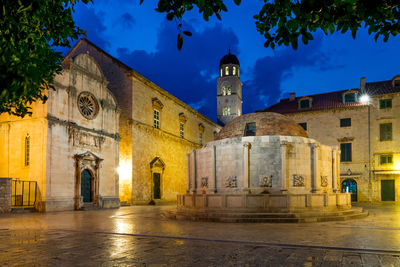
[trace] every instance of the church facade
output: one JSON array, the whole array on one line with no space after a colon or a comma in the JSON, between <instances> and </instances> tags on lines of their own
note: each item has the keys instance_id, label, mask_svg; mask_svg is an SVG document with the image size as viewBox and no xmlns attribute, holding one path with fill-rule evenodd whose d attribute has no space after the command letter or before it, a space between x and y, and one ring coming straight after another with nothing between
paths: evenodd
<instances>
[{"instance_id":1,"label":"church facade","mask_svg":"<svg viewBox=\"0 0 400 267\"><path fill-rule=\"evenodd\" d=\"M120 184L119 191L121 201L131 204L147 203L156 201L176 201L177 194L186 192L187 162L187 154L213 140L215 133L219 131L221 127L183 102L110 55L86 39L81 39L65 58L70 60L81 54L87 54L94 58L101 68L108 82L108 87L115 96L120 107L121 113L119 124L119 133L121 137L119 152L119 176Z\"/></svg>"},{"instance_id":2,"label":"church facade","mask_svg":"<svg viewBox=\"0 0 400 267\"><path fill-rule=\"evenodd\" d=\"M108 83L96 61L87 54L82 54L64 62L64 68L61 74L56 76L54 85L56 89L48 91L48 101L44 104L38 102L32 104L32 115L21 118L4 114L0 115L0 177L8 177L13 178L13 194L12 203L16 206L34 204L36 209L40 211L55 211L81 209L85 207L93 207L108 208L119 207L119 182L117 170L119 158L119 143L120 139L118 133L120 111L116 99L107 88Z\"/></svg>"}]
</instances>

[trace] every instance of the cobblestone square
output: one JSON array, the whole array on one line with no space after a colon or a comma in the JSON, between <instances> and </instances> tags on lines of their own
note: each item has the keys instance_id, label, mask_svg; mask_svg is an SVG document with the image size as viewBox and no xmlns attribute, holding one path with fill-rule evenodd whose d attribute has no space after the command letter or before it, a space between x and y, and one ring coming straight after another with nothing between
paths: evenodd
<instances>
[{"instance_id":1,"label":"cobblestone square","mask_svg":"<svg viewBox=\"0 0 400 267\"><path fill-rule=\"evenodd\" d=\"M336 222L293 224L249 223L219 223L182 221L170 219L163 215L175 206L139 206L123 207L118 210L103 210L47 213L4 214L0 216L0 266L400 266L400 207L395 205L363 206L371 215L364 219Z\"/></svg>"}]
</instances>

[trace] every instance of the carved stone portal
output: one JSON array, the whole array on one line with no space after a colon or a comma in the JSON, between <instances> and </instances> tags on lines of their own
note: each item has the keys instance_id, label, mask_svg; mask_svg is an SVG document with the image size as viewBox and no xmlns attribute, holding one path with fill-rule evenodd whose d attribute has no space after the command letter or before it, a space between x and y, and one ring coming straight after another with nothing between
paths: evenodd
<instances>
[{"instance_id":1,"label":"carved stone portal","mask_svg":"<svg viewBox=\"0 0 400 267\"><path fill-rule=\"evenodd\" d=\"M100 164L103 159L98 157L90 151L88 151L82 154L78 154L74 156L75 160L75 209L81 209L83 206L83 198L81 195L81 187L82 179L81 175L84 170L88 170L91 175L91 195L90 200L91 198L92 203L99 204L99 190Z\"/></svg>"}]
</instances>

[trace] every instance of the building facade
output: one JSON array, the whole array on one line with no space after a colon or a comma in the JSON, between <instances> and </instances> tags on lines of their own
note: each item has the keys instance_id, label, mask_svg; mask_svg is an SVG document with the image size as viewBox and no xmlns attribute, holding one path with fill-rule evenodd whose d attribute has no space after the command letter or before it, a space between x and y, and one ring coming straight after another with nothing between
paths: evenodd
<instances>
[{"instance_id":1,"label":"building facade","mask_svg":"<svg viewBox=\"0 0 400 267\"><path fill-rule=\"evenodd\" d=\"M40 211L55 211L80 209L86 206L94 206L102 208L108 208L119 207L119 182L117 170L119 158L119 109L115 97L107 88L108 83L96 61L90 56L86 54L80 54L66 63L61 74L56 76L54 85L56 89L48 91L48 101L44 104L38 102L32 104L32 115L21 118L4 114L0 115L0 177L9 177L17 180L13 186L14 194L12 201L17 206L23 206L32 199L36 209ZM22 180L33 183L26 183L27 186L18 187ZM28 190L28 186L37 190Z\"/></svg>"},{"instance_id":2,"label":"building facade","mask_svg":"<svg viewBox=\"0 0 400 267\"><path fill-rule=\"evenodd\" d=\"M306 96L296 97L294 93L290 93L288 99L283 99L278 103L267 108L263 111L281 113L295 120L305 129L310 137L317 140L323 144L334 146L338 145L341 151L340 178L342 191L348 191L352 193L352 201L358 201L363 202L400 201L400 77L399 75L388 81L374 82L366 82L365 78L360 79L360 88Z\"/></svg>"},{"instance_id":3,"label":"building facade","mask_svg":"<svg viewBox=\"0 0 400 267\"><path fill-rule=\"evenodd\" d=\"M121 109L121 113L119 125L119 131L121 138L119 159L120 195L121 201L134 204L141 203L147 203L157 200L176 201L176 194L186 192L187 162L187 154L200 147L207 142L214 140L214 134L220 130L219 126L180 100L139 74L129 67L85 39L81 39L72 49L66 57L66 61L71 60L80 54L89 54L97 61L109 83L108 87L114 94Z\"/></svg>"}]
</instances>

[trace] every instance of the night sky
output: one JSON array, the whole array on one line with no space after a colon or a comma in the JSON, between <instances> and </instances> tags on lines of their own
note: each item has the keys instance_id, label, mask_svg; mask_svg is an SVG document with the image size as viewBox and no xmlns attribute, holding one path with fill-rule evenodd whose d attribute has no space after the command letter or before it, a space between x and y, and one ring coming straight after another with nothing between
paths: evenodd
<instances>
[{"instance_id":1,"label":"night sky","mask_svg":"<svg viewBox=\"0 0 400 267\"><path fill-rule=\"evenodd\" d=\"M354 41L350 34L337 34L326 36L321 32L316 33L313 40L307 45L300 45L298 50L294 50L290 47L279 47L274 50L264 47L264 38L257 32L253 17L261 8L263 1L243 1L240 6L233 5L233 1L226 1L229 11L222 14L222 22L214 18L206 23L195 9L184 15L184 29L192 32L193 36L184 38L183 50L178 51L176 45L177 23L165 20L165 15L154 11L157 1L147 0L140 6L139 1L113 0L95 0L93 5L78 4L74 17L78 26L86 30L88 39L150 80L216 122L216 79L218 75L219 61L230 50L238 57L241 67L241 80L243 84L243 112L248 113L262 109L276 102L281 98L287 98L289 92L295 92L298 96L359 87L360 77L365 76L368 82L387 80L400 73L399 59L400 37L391 37L387 43L383 42L381 37L377 42L363 30L357 33L357 37Z\"/></svg>"}]
</instances>

